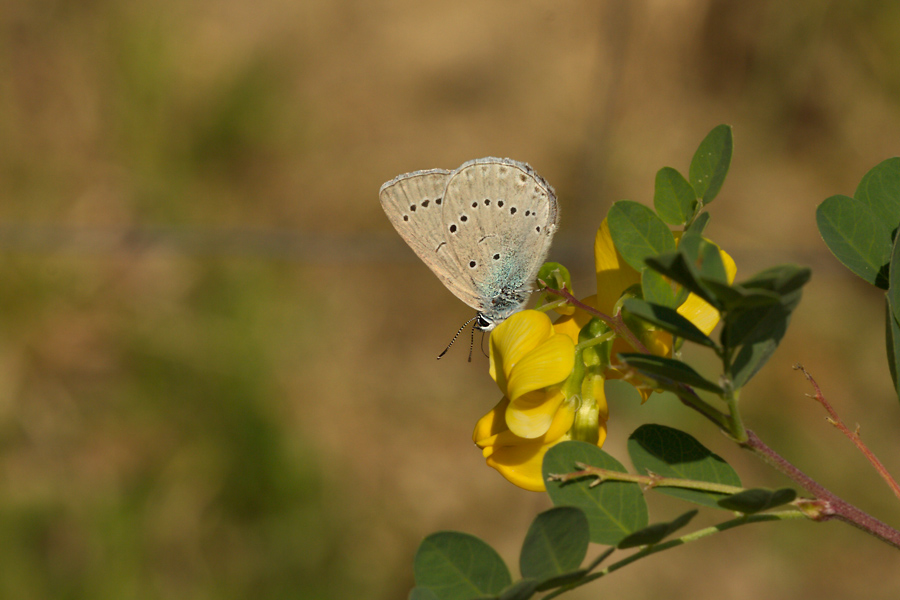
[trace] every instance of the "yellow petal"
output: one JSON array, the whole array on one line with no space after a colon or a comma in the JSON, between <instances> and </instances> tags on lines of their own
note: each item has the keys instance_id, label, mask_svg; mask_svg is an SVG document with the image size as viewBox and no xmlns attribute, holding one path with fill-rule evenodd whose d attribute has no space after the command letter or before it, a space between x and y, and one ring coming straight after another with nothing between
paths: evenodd
<instances>
[{"instance_id":1,"label":"yellow petal","mask_svg":"<svg viewBox=\"0 0 900 600\"><path fill-rule=\"evenodd\" d=\"M545 435L548 431L560 406L565 399L561 391L550 393L545 390L538 390L527 394L509 403L505 415L505 421L508 428L512 433L522 438L531 439Z\"/></svg>"},{"instance_id":2,"label":"yellow petal","mask_svg":"<svg viewBox=\"0 0 900 600\"><path fill-rule=\"evenodd\" d=\"M635 284L640 283L640 274L626 263L614 246L609 229L608 222L604 218L595 238L595 258L597 277L597 300L596 309L611 315L613 308L624 291Z\"/></svg>"},{"instance_id":3,"label":"yellow petal","mask_svg":"<svg viewBox=\"0 0 900 600\"><path fill-rule=\"evenodd\" d=\"M560 383L571 373L574 366L574 344L571 338L562 334L553 334L550 338L522 356L507 375L507 394L513 401L529 392Z\"/></svg>"},{"instance_id":4,"label":"yellow petal","mask_svg":"<svg viewBox=\"0 0 900 600\"><path fill-rule=\"evenodd\" d=\"M713 330L720 319L720 314L714 307L695 294L691 293L682 305L678 307L677 312L688 320L707 335Z\"/></svg>"},{"instance_id":5,"label":"yellow petal","mask_svg":"<svg viewBox=\"0 0 900 600\"><path fill-rule=\"evenodd\" d=\"M488 440L499 433L508 429L505 423L505 415L507 407L509 404L509 399L504 396L497 405L477 422L473 435L473 441L480 446L485 446Z\"/></svg>"},{"instance_id":6,"label":"yellow petal","mask_svg":"<svg viewBox=\"0 0 900 600\"><path fill-rule=\"evenodd\" d=\"M550 428L545 435L535 439L526 439L516 436L508 431L502 432L487 440L483 440L486 463L499 472L508 480L519 487L533 491L545 491L545 486L542 473L542 464L544 455L548 449L558 443L570 439L568 432L574 420L574 406L570 403L566 403L558 410ZM606 438L604 430L600 438Z\"/></svg>"},{"instance_id":7,"label":"yellow petal","mask_svg":"<svg viewBox=\"0 0 900 600\"><path fill-rule=\"evenodd\" d=\"M717 310L701 298L692 293L676 311L686 318L707 335L712 332L721 317ZM727 253L719 248L719 254L725 268L728 284L733 283L736 273L736 265L732 257ZM676 240L680 239L682 232L674 232Z\"/></svg>"},{"instance_id":8,"label":"yellow petal","mask_svg":"<svg viewBox=\"0 0 900 600\"><path fill-rule=\"evenodd\" d=\"M517 362L530 351L553 335L552 323L545 313L533 310L523 310L512 315L495 328L490 335L490 364L489 371L491 376L502 390L506 390L506 384L510 372Z\"/></svg>"}]
</instances>

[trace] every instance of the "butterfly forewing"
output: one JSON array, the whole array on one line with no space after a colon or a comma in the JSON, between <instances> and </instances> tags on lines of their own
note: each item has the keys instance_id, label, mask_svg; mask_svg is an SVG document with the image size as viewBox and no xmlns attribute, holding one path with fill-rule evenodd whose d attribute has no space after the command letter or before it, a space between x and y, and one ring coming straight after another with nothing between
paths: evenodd
<instances>
[{"instance_id":1,"label":"butterfly forewing","mask_svg":"<svg viewBox=\"0 0 900 600\"><path fill-rule=\"evenodd\" d=\"M384 210L398 233L421 259L458 298L473 308L479 309L479 299L471 287L468 273L464 272L458 258L449 244L441 216L444 203L445 187L452 172L442 169L424 170L401 175L382 185L379 195Z\"/></svg>"},{"instance_id":2,"label":"butterfly forewing","mask_svg":"<svg viewBox=\"0 0 900 600\"><path fill-rule=\"evenodd\" d=\"M442 208L443 228L449 235L447 242L457 256L458 264L480 299L479 310L504 318L521 306L521 300L498 301L499 294L506 294L508 300L513 293L530 289L548 251L557 226L558 212L554 190L526 164L508 159L484 158L467 162L449 175ZM523 299L528 295L522 294L515 297Z\"/></svg>"}]
</instances>

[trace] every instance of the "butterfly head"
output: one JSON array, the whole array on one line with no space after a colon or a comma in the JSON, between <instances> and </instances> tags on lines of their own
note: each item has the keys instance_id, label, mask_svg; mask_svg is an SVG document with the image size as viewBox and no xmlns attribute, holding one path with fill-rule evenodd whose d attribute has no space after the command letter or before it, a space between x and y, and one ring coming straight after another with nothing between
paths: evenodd
<instances>
[{"instance_id":1,"label":"butterfly head","mask_svg":"<svg viewBox=\"0 0 900 600\"><path fill-rule=\"evenodd\" d=\"M479 311L475 318L475 329L485 332L489 332L495 328L499 321Z\"/></svg>"}]
</instances>

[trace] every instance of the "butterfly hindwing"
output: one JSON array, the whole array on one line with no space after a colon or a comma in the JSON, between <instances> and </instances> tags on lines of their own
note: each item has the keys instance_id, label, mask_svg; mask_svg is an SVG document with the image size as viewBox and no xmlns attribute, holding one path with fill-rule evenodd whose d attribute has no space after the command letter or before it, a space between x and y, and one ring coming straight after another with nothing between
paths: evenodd
<instances>
[{"instance_id":1,"label":"butterfly hindwing","mask_svg":"<svg viewBox=\"0 0 900 600\"><path fill-rule=\"evenodd\" d=\"M466 275L481 303L475 308L489 314L493 312L501 320L519 308L528 293L516 294L530 289L549 249L558 221L558 206L553 188L526 164L508 159L484 158L467 162L448 176L442 209L443 228L449 235L447 241L458 258L459 269ZM507 299L497 298L501 293L506 294Z\"/></svg>"},{"instance_id":2,"label":"butterfly hindwing","mask_svg":"<svg viewBox=\"0 0 900 600\"><path fill-rule=\"evenodd\" d=\"M473 308L479 308L479 299L472 288L468 274L463 270L457 257L447 242L442 220L442 213L446 184L452 172L444 169L434 169L403 174L382 185L379 194L382 206L396 230L419 257L458 298Z\"/></svg>"}]
</instances>

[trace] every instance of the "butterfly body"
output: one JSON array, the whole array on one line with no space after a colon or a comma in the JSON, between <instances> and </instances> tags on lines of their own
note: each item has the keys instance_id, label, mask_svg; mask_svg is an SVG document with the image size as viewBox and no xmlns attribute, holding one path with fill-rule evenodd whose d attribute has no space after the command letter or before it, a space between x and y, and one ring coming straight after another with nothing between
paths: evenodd
<instances>
[{"instance_id":1,"label":"butterfly body","mask_svg":"<svg viewBox=\"0 0 900 600\"><path fill-rule=\"evenodd\" d=\"M379 193L385 212L400 235L452 293L478 312L475 328L488 331L524 306L534 286L534 281L548 251L558 223L558 205L553 188L528 165L514 160L489 157L469 161L452 171L437 169L403 174L385 183Z\"/></svg>"}]
</instances>

